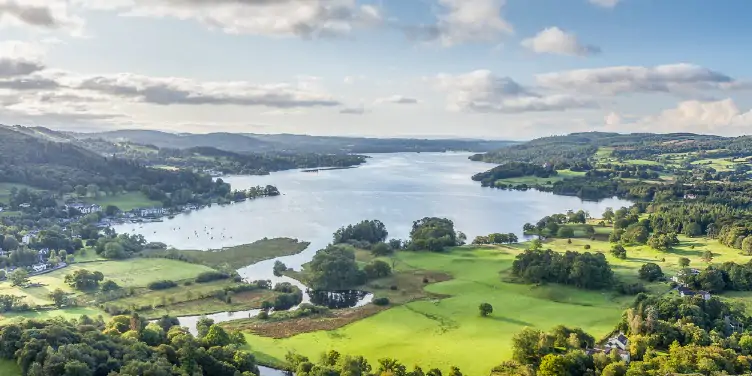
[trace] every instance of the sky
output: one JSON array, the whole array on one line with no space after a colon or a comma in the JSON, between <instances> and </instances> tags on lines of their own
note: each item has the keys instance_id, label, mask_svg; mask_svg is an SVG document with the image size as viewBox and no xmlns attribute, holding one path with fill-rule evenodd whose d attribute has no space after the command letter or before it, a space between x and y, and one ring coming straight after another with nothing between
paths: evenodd
<instances>
[{"instance_id":1,"label":"sky","mask_svg":"<svg viewBox=\"0 0 752 376\"><path fill-rule=\"evenodd\" d=\"M0 123L79 131L146 129L193 133L226 132L433 138L455 137L521 140L582 131L640 132L693 132L732 136L750 133L752 126L752 24L747 21L752 5L748 0L161 0L0 0Z\"/></svg>"}]
</instances>

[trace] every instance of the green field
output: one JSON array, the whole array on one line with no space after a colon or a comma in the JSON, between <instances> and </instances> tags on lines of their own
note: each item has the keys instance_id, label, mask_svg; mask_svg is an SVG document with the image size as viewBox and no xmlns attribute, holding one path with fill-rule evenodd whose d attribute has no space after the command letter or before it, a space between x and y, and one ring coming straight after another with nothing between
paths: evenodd
<instances>
[{"instance_id":1,"label":"green field","mask_svg":"<svg viewBox=\"0 0 752 376\"><path fill-rule=\"evenodd\" d=\"M106 319L110 316L104 312L94 308L86 307L76 307L72 308L26 312L16 313L6 313L0 314L0 325L2 325L25 319L32 319L43 320L60 317L68 320L71 319L77 319L84 315L94 318L100 315ZM5 376L4 374L0 373L0 375Z\"/></svg>"},{"instance_id":2,"label":"green field","mask_svg":"<svg viewBox=\"0 0 752 376\"><path fill-rule=\"evenodd\" d=\"M99 271L103 273L106 279L112 280L122 287L143 287L154 281L163 280L178 281L193 278L200 273L213 270L211 268L201 265L193 264L175 260L156 258L136 258L122 261L103 261L80 264L75 264L58 271L32 278L33 283L35 278L50 282L55 281L61 282L65 275L72 273L78 269L86 269L92 271Z\"/></svg>"},{"instance_id":3,"label":"green field","mask_svg":"<svg viewBox=\"0 0 752 376\"><path fill-rule=\"evenodd\" d=\"M529 186L542 185L544 186L551 185L555 182L575 177L584 176L586 172L574 172L576 171L566 170L558 170L558 175L544 178L533 176L528 176L513 178L500 179L496 180L496 184L517 185L525 184Z\"/></svg>"},{"instance_id":4,"label":"green field","mask_svg":"<svg viewBox=\"0 0 752 376\"><path fill-rule=\"evenodd\" d=\"M708 159L703 159L692 162L691 164L694 165L706 167L710 167L718 171L729 171L734 170L737 163L730 160L726 158L710 158Z\"/></svg>"},{"instance_id":5,"label":"green field","mask_svg":"<svg viewBox=\"0 0 752 376\"><path fill-rule=\"evenodd\" d=\"M461 248L445 253L420 253L404 252L399 254L399 268L415 268L446 272L454 276L453 280L430 285L426 288L429 292L452 296L441 300L423 300L396 307L333 331L307 333L284 339L274 339L251 335L246 335L251 348L280 359L290 350L315 358L323 351L335 349L344 353L366 356L372 363L383 357L393 357L408 365L419 364L424 368L447 368L451 365L458 365L465 374L476 375L487 374L491 368L511 356L511 337L527 325L547 329L559 324L584 327L595 336L603 336L611 331L621 315L622 310L631 298L614 298L610 292L584 291L559 285L535 286L503 282L499 272L509 268L518 250L504 247L485 247L481 248ZM478 314L478 304L488 301L496 308L491 318L481 318Z\"/></svg>"},{"instance_id":6,"label":"green field","mask_svg":"<svg viewBox=\"0 0 752 376\"><path fill-rule=\"evenodd\" d=\"M3 203L7 204L12 188L20 189L26 188L35 191L39 191L39 189L34 188L30 186L22 184L8 183L0 183L0 203Z\"/></svg>"},{"instance_id":7,"label":"green field","mask_svg":"<svg viewBox=\"0 0 752 376\"><path fill-rule=\"evenodd\" d=\"M293 255L302 252L310 244L306 242L301 242L296 239L284 238L276 238L274 239L264 239L252 243L210 251L188 250L156 250L151 252L158 254L168 252L173 252L178 253L188 258L191 262L195 262L215 268L221 268L238 269L262 261L278 257Z\"/></svg>"},{"instance_id":8,"label":"green field","mask_svg":"<svg viewBox=\"0 0 752 376\"><path fill-rule=\"evenodd\" d=\"M158 201L149 200L142 192L130 192L111 196L101 196L97 198L91 197L84 198L83 201L93 204L97 204L103 207L110 205L116 206L123 211L129 211L136 208L161 207L162 203Z\"/></svg>"},{"instance_id":9,"label":"green field","mask_svg":"<svg viewBox=\"0 0 752 376\"><path fill-rule=\"evenodd\" d=\"M15 362L10 360L0 359L0 375L5 376L21 376L21 370Z\"/></svg>"},{"instance_id":10,"label":"green field","mask_svg":"<svg viewBox=\"0 0 752 376\"><path fill-rule=\"evenodd\" d=\"M428 292L451 297L440 299L421 300L397 306L335 330L306 333L283 339L274 339L246 333L251 349L281 361L289 350L316 358L322 351L334 350L353 355L365 355L372 363L383 357L394 357L407 365L418 364L425 368L459 366L465 374L478 375L487 374L492 367L511 357L511 337L527 325L545 330L559 324L581 328L598 338L610 333L634 297L620 296L610 291L587 291L559 285L527 285L508 282L508 271L515 256L527 247L526 242L510 246L462 247L447 253L409 252L398 253L397 271L421 269L446 272L455 279L426 286ZM680 237L681 244L667 252L654 250L646 246L628 246L626 261L609 255L612 244L604 240L574 238L570 245L566 239L549 239L543 246L561 252L568 250L583 252L586 244L591 246L590 252L604 252L618 279L625 282L636 282L639 268L648 261L658 264L669 278L679 270L678 258L688 257L692 267L703 268L708 264L700 259L703 252L709 249L714 255L713 263L733 262L746 263L752 258L710 239ZM726 293L720 297L752 306L752 293ZM488 318L479 318L477 306L482 302L492 303L495 312ZM668 284L657 282L646 286L653 294L664 294L670 291ZM602 236L610 232L611 227L596 227L596 233Z\"/></svg>"}]
</instances>

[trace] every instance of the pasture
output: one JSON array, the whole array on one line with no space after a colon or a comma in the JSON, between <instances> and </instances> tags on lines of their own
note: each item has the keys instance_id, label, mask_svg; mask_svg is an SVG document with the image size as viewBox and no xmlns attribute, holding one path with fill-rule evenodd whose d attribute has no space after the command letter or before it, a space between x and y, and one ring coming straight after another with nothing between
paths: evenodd
<instances>
[{"instance_id":1,"label":"pasture","mask_svg":"<svg viewBox=\"0 0 752 376\"><path fill-rule=\"evenodd\" d=\"M437 367L444 369L456 364L465 374L487 374L491 368L510 357L512 336L526 326L548 329L559 324L583 327L595 336L603 336L612 330L630 298L615 298L611 292L597 291L585 291L558 285L537 286L509 283L504 281L500 273L508 269L519 250L513 247L461 247L445 253L403 252L398 254L398 270L422 269L443 272L453 276L453 280L427 285L426 291L448 297L441 299L420 300L395 307L336 330L307 333L284 339L274 339L247 334L247 339L251 348L281 360L288 351L296 351L310 357L317 357L321 352L333 349L349 354L366 356L372 363L385 356L398 359L410 367L419 363L424 369ZM493 305L494 313L485 319L479 316L478 305L485 301Z\"/></svg>"},{"instance_id":2,"label":"pasture","mask_svg":"<svg viewBox=\"0 0 752 376\"><path fill-rule=\"evenodd\" d=\"M83 198L82 201L92 204L96 204L102 206L103 208L110 205L115 206L123 211L129 211L138 208L159 207L163 206L161 202L148 199L142 192L129 192L110 196L101 196L96 198L92 197Z\"/></svg>"}]
</instances>

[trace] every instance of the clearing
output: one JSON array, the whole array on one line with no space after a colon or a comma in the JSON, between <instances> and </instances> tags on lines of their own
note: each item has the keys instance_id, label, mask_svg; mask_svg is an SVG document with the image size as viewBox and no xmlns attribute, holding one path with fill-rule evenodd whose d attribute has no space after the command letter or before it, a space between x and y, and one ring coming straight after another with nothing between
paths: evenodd
<instances>
[{"instance_id":1,"label":"clearing","mask_svg":"<svg viewBox=\"0 0 752 376\"><path fill-rule=\"evenodd\" d=\"M15 361L12 360L0 359L0 375L7 376L21 376L21 370L18 366Z\"/></svg>"},{"instance_id":2,"label":"clearing","mask_svg":"<svg viewBox=\"0 0 752 376\"><path fill-rule=\"evenodd\" d=\"M129 211L138 208L159 207L163 206L161 202L148 199L142 192L128 192L126 193L110 196L101 196L97 198L91 197L83 198L82 201L92 204L96 204L102 206L103 208L109 205L115 206L122 211Z\"/></svg>"},{"instance_id":3,"label":"clearing","mask_svg":"<svg viewBox=\"0 0 752 376\"><path fill-rule=\"evenodd\" d=\"M533 176L528 176L513 178L498 179L495 183L496 185L503 184L516 186L524 184L530 186L540 185L543 186L551 186L555 182L575 177L584 176L586 172L578 172L567 169L565 170L558 170L558 175L545 178Z\"/></svg>"}]
</instances>

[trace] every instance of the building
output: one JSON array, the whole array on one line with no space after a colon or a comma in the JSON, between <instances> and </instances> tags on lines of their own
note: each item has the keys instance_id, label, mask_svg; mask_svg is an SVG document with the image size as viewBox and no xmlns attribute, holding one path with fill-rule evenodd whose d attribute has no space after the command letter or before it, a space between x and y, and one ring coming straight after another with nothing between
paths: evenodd
<instances>
[{"instance_id":1,"label":"building","mask_svg":"<svg viewBox=\"0 0 752 376\"><path fill-rule=\"evenodd\" d=\"M22 236L21 244L27 245L31 243L36 235L37 235L37 232L36 231L32 231Z\"/></svg>"},{"instance_id":2,"label":"building","mask_svg":"<svg viewBox=\"0 0 752 376\"><path fill-rule=\"evenodd\" d=\"M695 291L688 288L688 287L681 286L676 289L679 293L681 297L690 297L698 295L702 297L704 300L708 300L711 298L711 294L709 292L700 290L701 291Z\"/></svg>"},{"instance_id":3,"label":"building","mask_svg":"<svg viewBox=\"0 0 752 376\"><path fill-rule=\"evenodd\" d=\"M628 339L622 332L617 335L609 338L603 346L601 346L585 350L586 354L591 356L597 353L602 353L609 355L614 352L617 352L622 360L628 363L630 362L629 343Z\"/></svg>"},{"instance_id":4,"label":"building","mask_svg":"<svg viewBox=\"0 0 752 376\"><path fill-rule=\"evenodd\" d=\"M684 277L687 275L696 276L700 274L701 272L699 269L691 268L687 269L685 269L678 272L677 275L672 277L671 280L677 283L684 285Z\"/></svg>"},{"instance_id":5,"label":"building","mask_svg":"<svg viewBox=\"0 0 752 376\"><path fill-rule=\"evenodd\" d=\"M67 210L74 209L78 211L83 214L89 214L103 211L101 205L91 204L91 205L80 203L73 203L65 206Z\"/></svg>"},{"instance_id":6,"label":"building","mask_svg":"<svg viewBox=\"0 0 752 376\"><path fill-rule=\"evenodd\" d=\"M158 207L155 207L151 208L145 208L139 209L140 216L143 217L155 217L164 215L167 213L167 209Z\"/></svg>"},{"instance_id":7,"label":"building","mask_svg":"<svg viewBox=\"0 0 752 376\"><path fill-rule=\"evenodd\" d=\"M685 194L684 197L684 199L692 200L697 198L697 195L693 194Z\"/></svg>"},{"instance_id":8,"label":"building","mask_svg":"<svg viewBox=\"0 0 752 376\"><path fill-rule=\"evenodd\" d=\"M32 265L32 270L33 268L34 272L39 272L47 270L47 265L45 264L35 264L37 265Z\"/></svg>"},{"instance_id":9,"label":"building","mask_svg":"<svg viewBox=\"0 0 752 376\"><path fill-rule=\"evenodd\" d=\"M30 203L23 203L19 205L20 208L25 209L32 207Z\"/></svg>"}]
</instances>

